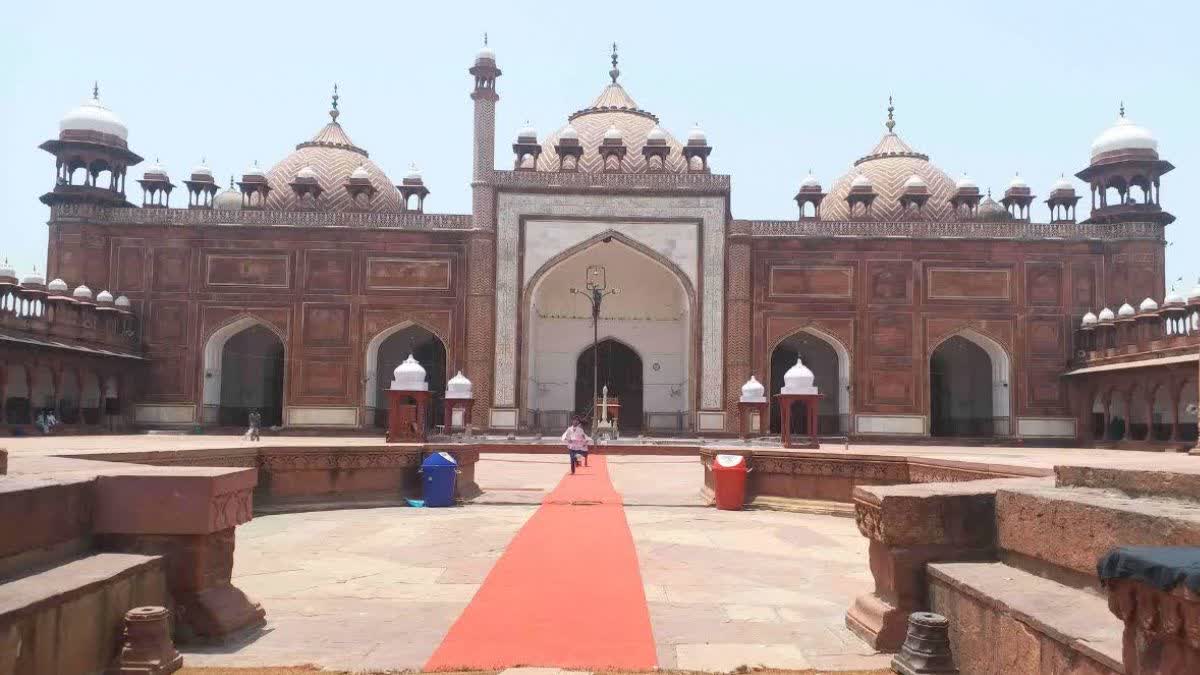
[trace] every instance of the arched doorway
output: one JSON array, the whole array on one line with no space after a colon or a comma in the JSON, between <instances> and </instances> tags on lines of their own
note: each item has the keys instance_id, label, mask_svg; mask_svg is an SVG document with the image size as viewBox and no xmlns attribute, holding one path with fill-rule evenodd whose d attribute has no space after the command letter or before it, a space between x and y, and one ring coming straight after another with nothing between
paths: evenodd
<instances>
[{"instance_id":1,"label":"arched doorway","mask_svg":"<svg viewBox=\"0 0 1200 675\"><path fill-rule=\"evenodd\" d=\"M632 348L617 340L608 338L597 342L595 350L589 345L576 359L574 411L587 417L591 414L593 399L593 382L594 366L600 380L595 391L600 392L607 386L609 397L617 397L620 406L619 417L619 428L622 433L633 433L642 429L644 410L643 383L643 365L641 357Z\"/></svg>"},{"instance_id":2,"label":"arched doorway","mask_svg":"<svg viewBox=\"0 0 1200 675\"><path fill-rule=\"evenodd\" d=\"M31 406L28 377L25 365L8 365L6 371L7 385L5 391L4 411L5 421L9 424L24 424L29 422L31 418Z\"/></svg>"},{"instance_id":3,"label":"arched doorway","mask_svg":"<svg viewBox=\"0 0 1200 675\"><path fill-rule=\"evenodd\" d=\"M395 368L411 354L425 370L431 393L431 406L427 421L428 426L442 425L444 412L443 407L446 384L446 349L441 340L428 329L410 322L405 322L380 333L368 344L364 398L369 424L379 428L386 428L388 403L386 391L390 388Z\"/></svg>"},{"instance_id":4,"label":"arched doorway","mask_svg":"<svg viewBox=\"0 0 1200 675\"><path fill-rule=\"evenodd\" d=\"M1106 410L1103 395L1098 392L1094 395L1091 411L1091 431L1093 440L1103 440L1106 435Z\"/></svg>"},{"instance_id":5,"label":"arched doorway","mask_svg":"<svg viewBox=\"0 0 1200 675\"><path fill-rule=\"evenodd\" d=\"M615 231L606 231L550 260L530 276L524 299L521 377L523 384L524 424L543 433L561 433L574 412L585 410L591 402L591 369L586 367L586 382L578 379L580 358L592 347L593 329L590 299L571 290L583 290L590 278L588 269L603 269L607 288L621 291L603 298L598 324L599 335L627 347L642 365L627 374L639 377L636 391L620 392L638 407L636 411L622 398L621 422L626 431L640 429L647 433L677 433L689 428L689 413L694 409L693 320L694 292L686 274L666 257ZM629 380L615 381L609 388L633 386ZM577 392L585 390L587 403L582 405ZM602 367L607 353L601 349L600 359ZM606 371L602 371L600 385L605 384Z\"/></svg>"},{"instance_id":6,"label":"arched doorway","mask_svg":"<svg viewBox=\"0 0 1200 675\"><path fill-rule=\"evenodd\" d=\"M283 422L284 384L286 370L285 347L282 339L276 332L255 318L244 317L217 330L206 343L204 355L204 381L203 401L205 409L204 421L224 426L247 427L250 412L256 410L260 413L263 427L280 426Z\"/></svg>"},{"instance_id":7,"label":"arched doorway","mask_svg":"<svg viewBox=\"0 0 1200 675\"><path fill-rule=\"evenodd\" d=\"M944 340L931 353L929 362L930 384L930 435L941 437L984 437L1005 436L1009 434L1009 396L1008 385L1009 363L1007 354L999 344L983 335L972 331L963 331Z\"/></svg>"},{"instance_id":8,"label":"arched doorway","mask_svg":"<svg viewBox=\"0 0 1200 675\"><path fill-rule=\"evenodd\" d=\"M822 395L818 408L818 435L843 435L847 432L849 399L848 387L849 359L844 347L835 339L811 329L805 329L781 341L771 354L770 371L767 394L770 401L770 429L772 433L781 433L779 405L773 395L779 393L785 374L800 358L814 374L814 385ZM791 418L792 434L807 434L807 417L798 406Z\"/></svg>"},{"instance_id":9,"label":"arched doorway","mask_svg":"<svg viewBox=\"0 0 1200 675\"><path fill-rule=\"evenodd\" d=\"M1125 395L1119 391L1113 391L1110 398L1109 409L1109 420L1106 435L1106 440L1113 441L1125 440L1128 429L1128 413Z\"/></svg>"}]
</instances>

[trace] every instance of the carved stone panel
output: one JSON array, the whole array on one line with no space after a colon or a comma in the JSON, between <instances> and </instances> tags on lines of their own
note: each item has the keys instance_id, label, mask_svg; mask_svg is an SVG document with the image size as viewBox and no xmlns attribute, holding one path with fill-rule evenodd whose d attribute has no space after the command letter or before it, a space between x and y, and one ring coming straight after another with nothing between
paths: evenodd
<instances>
[{"instance_id":1,"label":"carved stone panel","mask_svg":"<svg viewBox=\"0 0 1200 675\"><path fill-rule=\"evenodd\" d=\"M147 342L154 344L162 344L179 345L183 344L188 334L188 306L186 302L166 301L152 301L149 306L149 315L145 322L145 333Z\"/></svg>"},{"instance_id":2,"label":"carved stone panel","mask_svg":"<svg viewBox=\"0 0 1200 675\"><path fill-rule=\"evenodd\" d=\"M299 371L300 388L303 395L308 396L333 397L345 397L349 395L349 377L347 364L339 361L330 361L308 358L300 362Z\"/></svg>"},{"instance_id":3,"label":"carved stone panel","mask_svg":"<svg viewBox=\"0 0 1200 675\"><path fill-rule=\"evenodd\" d=\"M1074 306L1087 308L1091 311L1095 311L1099 304L1098 299L1096 279L1096 268L1093 262L1073 262L1071 266L1071 300Z\"/></svg>"},{"instance_id":4,"label":"carved stone panel","mask_svg":"<svg viewBox=\"0 0 1200 675\"><path fill-rule=\"evenodd\" d=\"M366 286L368 290L448 291L452 286L451 260L444 258L392 258L368 257L366 264Z\"/></svg>"},{"instance_id":5,"label":"carved stone panel","mask_svg":"<svg viewBox=\"0 0 1200 675\"><path fill-rule=\"evenodd\" d=\"M118 246L116 253L116 268L113 276L115 287L113 291L114 295L129 292L139 292L145 290L145 249L140 246Z\"/></svg>"},{"instance_id":6,"label":"carved stone panel","mask_svg":"<svg viewBox=\"0 0 1200 675\"><path fill-rule=\"evenodd\" d=\"M876 303L911 303L913 294L913 267L911 262L903 261L871 261L867 263L868 289L870 301Z\"/></svg>"},{"instance_id":7,"label":"carved stone panel","mask_svg":"<svg viewBox=\"0 0 1200 675\"><path fill-rule=\"evenodd\" d=\"M1053 406L1059 406L1065 403L1064 387L1061 376L1062 367L1059 362L1046 362L1030 361L1026 372L1027 382L1027 397L1029 405L1038 407Z\"/></svg>"},{"instance_id":8,"label":"carved stone panel","mask_svg":"<svg viewBox=\"0 0 1200 675\"><path fill-rule=\"evenodd\" d=\"M854 276L854 266L794 266L772 265L769 270L768 291L771 296L783 298L825 298L848 299L853 298Z\"/></svg>"},{"instance_id":9,"label":"carved stone panel","mask_svg":"<svg viewBox=\"0 0 1200 675\"><path fill-rule=\"evenodd\" d=\"M909 405L913 403L913 373L911 368L904 369L898 368L893 364L875 362L872 366L867 383L868 388L867 397L869 403L879 405Z\"/></svg>"},{"instance_id":10,"label":"carved stone panel","mask_svg":"<svg viewBox=\"0 0 1200 675\"><path fill-rule=\"evenodd\" d=\"M208 253L205 259L205 284L211 287L224 287L237 286L267 289L285 289L290 287L290 255L276 252L264 252L258 253L248 252L246 253Z\"/></svg>"},{"instance_id":11,"label":"carved stone panel","mask_svg":"<svg viewBox=\"0 0 1200 675\"><path fill-rule=\"evenodd\" d=\"M350 305L335 304L305 303L301 319L302 324L301 329L305 345L311 347L343 347L349 344Z\"/></svg>"},{"instance_id":12,"label":"carved stone panel","mask_svg":"<svg viewBox=\"0 0 1200 675\"><path fill-rule=\"evenodd\" d=\"M891 314L876 314L871 317L870 322L869 338L871 346L871 353L875 355L900 356L911 356L913 327L911 315Z\"/></svg>"},{"instance_id":13,"label":"carved stone panel","mask_svg":"<svg viewBox=\"0 0 1200 675\"><path fill-rule=\"evenodd\" d=\"M1025 266L1026 286L1026 301L1028 305L1058 306L1062 304L1062 265L1055 263L1030 263Z\"/></svg>"},{"instance_id":14,"label":"carved stone panel","mask_svg":"<svg viewBox=\"0 0 1200 675\"><path fill-rule=\"evenodd\" d=\"M1010 270L1003 268L933 267L928 267L926 273L926 295L929 300L982 300L1007 301L1012 299L1011 278Z\"/></svg>"},{"instance_id":15,"label":"carved stone panel","mask_svg":"<svg viewBox=\"0 0 1200 675\"><path fill-rule=\"evenodd\" d=\"M1031 355L1049 357L1065 356L1065 348L1063 344L1063 334L1061 321L1053 317L1046 318L1031 318L1027 323L1029 351Z\"/></svg>"},{"instance_id":16,"label":"carved stone panel","mask_svg":"<svg viewBox=\"0 0 1200 675\"><path fill-rule=\"evenodd\" d=\"M323 292L346 293L352 292L352 268L353 254L348 251L322 250L311 250L305 252L304 283L304 289L311 292L318 291Z\"/></svg>"},{"instance_id":17,"label":"carved stone panel","mask_svg":"<svg viewBox=\"0 0 1200 675\"><path fill-rule=\"evenodd\" d=\"M182 292L188 290L190 283L190 270L191 250L186 248L156 248L153 255L153 287L155 291L172 292Z\"/></svg>"}]
</instances>

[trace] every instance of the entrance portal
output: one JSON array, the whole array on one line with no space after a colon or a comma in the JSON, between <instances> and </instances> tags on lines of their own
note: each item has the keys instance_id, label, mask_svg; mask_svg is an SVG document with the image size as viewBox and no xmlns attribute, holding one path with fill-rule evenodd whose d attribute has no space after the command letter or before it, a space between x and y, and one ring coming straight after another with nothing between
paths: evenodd
<instances>
[{"instance_id":1,"label":"entrance portal","mask_svg":"<svg viewBox=\"0 0 1200 675\"><path fill-rule=\"evenodd\" d=\"M785 373L801 358L814 375L814 385L822 395L818 407L817 430L819 435L845 435L847 427L845 421L848 411L841 406L848 403L843 373L849 369L832 342L811 332L802 331L787 338L776 347L772 354L768 396L770 401L770 429L772 433L781 433L779 404L772 394L777 394L783 385ZM807 414L803 412L803 406L796 406L791 415L791 431L793 435L808 435Z\"/></svg>"},{"instance_id":2,"label":"entrance portal","mask_svg":"<svg viewBox=\"0 0 1200 675\"><path fill-rule=\"evenodd\" d=\"M622 433L637 432L643 428L643 384L642 359L633 349L619 341L610 338L599 341L594 352L590 346L581 353L576 365L575 412L586 416L590 416L593 399L593 365L597 351L599 356L598 365L599 384L596 391L601 393L607 385L609 397L617 397L620 405L619 416L619 428Z\"/></svg>"},{"instance_id":3,"label":"entrance portal","mask_svg":"<svg viewBox=\"0 0 1200 675\"><path fill-rule=\"evenodd\" d=\"M221 376L218 421L221 426L246 427L251 410L259 410L263 427L282 425L284 366L284 345L274 332L262 325L255 324L230 337L221 350Z\"/></svg>"},{"instance_id":4,"label":"entrance portal","mask_svg":"<svg viewBox=\"0 0 1200 675\"><path fill-rule=\"evenodd\" d=\"M963 333L950 337L936 347L930 357L930 435L935 436L986 437L1009 435L1009 402L1007 385L1008 365L1007 355L998 344L986 337L973 333Z\"/></svg>"}]
</instances>

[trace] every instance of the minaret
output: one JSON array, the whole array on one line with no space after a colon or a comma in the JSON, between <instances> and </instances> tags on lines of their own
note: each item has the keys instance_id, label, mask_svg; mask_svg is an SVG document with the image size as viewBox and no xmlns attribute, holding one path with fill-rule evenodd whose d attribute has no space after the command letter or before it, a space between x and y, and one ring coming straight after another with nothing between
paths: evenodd
<instances>
[{"instance_id":1,"label":"minaret","mask_svg":"<svg viewBox=\"0 0 1200 675\"><path fill-rule=\"evenodd\" d=\"M474 78L474 88L471 97L474 102L474 151L473 182L485 181L494 167L495 137L495 117L496 103L499 97L496 91L496 78L502 74L496 63L495 53L487 44L487 37L485 33L483 47L477 54L474 65L468 70Z\"/></svg>"}]
</instances>

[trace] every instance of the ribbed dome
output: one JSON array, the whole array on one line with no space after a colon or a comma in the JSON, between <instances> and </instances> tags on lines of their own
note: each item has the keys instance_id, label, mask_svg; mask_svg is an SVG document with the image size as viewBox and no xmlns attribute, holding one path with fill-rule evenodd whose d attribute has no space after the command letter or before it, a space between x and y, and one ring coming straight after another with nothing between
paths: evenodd
<instances>
[{"instance_id":1,"label":"ribbed dome","mask_svg":"<svg viewBox=\"0 0 1200 675\"><path fill-rule=\"evenodd\" d=\"M7 278L16 279L16 272L13 266L11 266L6 259L0 267L0 278Z\"/></svg>"},{"instance_id":2,"label":"ribbed dome","mask_svg":"<svg viewBox=\"0 0 1200 675\"><path fill-rule=\"evenodd\" d=\"M648 133L647 139L648 141L661 142L665 142L667 139L667 134L660 127L656 126Z\"/></svg>"},{"instance_id":3,"label":"ribbed dome","mask_svg":"<svg viewBox=\"0 0 1200 675\"><path fill-rule=\"evenodd\" d=\"M335 108L331 113L332 121L325 125L311 140L297 145L296 150L272 168L267 176L271 188L265 208L275 210L290 210L301 206L299 198L289 184L298 171L306 167L311 168L322 191L318 203L321 210L340 211L361 208L361 202L354 200L344 186L352 173L361 166L368 172L375 192L366 209L373 212L392 212L400 210L400 197L398 191L383 171L369 159L367 151L355 145L337 121L338 112Z\"/></svg>"},{"instance_id":4,"label":"ribbed dome","mask_svg":"<svg viewBox=\"0 0 1200 675\"><path fill-rule=\"evenodd\" d=\"M219 210L238 210L242 208L243 196L241 192L233 185L232 179L229 187L218 192L213 200L213 208Z\"/></svg>"},{"instance_id":5,"label":"ribbed dome","mask_svg":"<svg viewBox=\"0 0 1200 675\"><path fill-rule=\"evenodd\" d=\"M1092 312L1088 312L1081 318L1081 326L1086 327L1093 326L1097 323L1098 319L1096 315Z\"/></svg>"},{"instance_id":6,"label":"ribbed dome","mask_svg":"<svg viewBox=\"0 0 1200 675\"><path fill-rule=\"evenodd\" d=\"M1113 311L1109 308L1105 307L1099 312L1098 316L1098 320L1103 323L1111 322L1115 319L1115 315Z\"/></svg>"},{"instance_id":7,"label":"ribbed dome","mask_svg":"<svg viewBox=\"0 0 1200 675\"><path fill-rule=\"evenodd\" d=\"M97 303L104 304L112 304L114 299L113 295L107 290L102 290L96 297Z\"/></svg>"},{"instance_id":8,"label":"ribbed dome","mask_svg":"<svg viewBox=\"0 0 1200 675\"><path fill-rule=\"evenodd\" d=\"M1159 308L1158 303L1151 298L1147 297L1139 304L1139 312L1145 313L1156 312Z\"/></svg>"},{"instance_id":9,"label":"ribbed dome","mask_svg":"<svg viewBox=\"0 0 1200 675\"><path fill-rule=\"evenodd\" d=\"M640 109L622 86L615 81L608 84L590 106L571 115L568 124L546 138L542 143L543 150L538 159L538 171L557 171L559 160L555 147L570 129L575 133L584 150L578 165L579 171L598 173L605 169L597 149L610 129L616 129L628 150L622 162L623 170L631 172L643 171L647 163L641 151L653 130L658 127L659 119L650 112ZM686 167L682 154L682 144L668 133L661 130L669 150L664 169L669 172L682 172Z\"/></svg>"},{"instance_id":10,"label":"ribbed dome","mask_svg":"<svg viewBox=\"0 0 1200 675\"><path fill-rule=\"evenodd\" d=\"M130 301L125 295L120 295L115 299L114 303L116 307L124 309L129 309L131 305Z\"/></svg>"},{"instance_id":11,"label":"ribbed dome","mask_svg":"<svg viewBox=\"0 0 1200 675\"><path fill-rule=\"evenodd\" d=\"M954 213L949 201L956 189L956 184L938 167L930 163L927 156L914 150L893 132L889 130L868 154L856 161L852 169L836 181L821 204L821 219L826 220L845 220L850 218L850 210L846 198L853 184L862 176L869 180L877 196L871 206L872 219L880 221L894 221L910 218L899 201L907 181L915 175L926 183L930 196L922 210L924 218L940 221L953 219Z\"/></svg>"},{"instance_id":12,"label":"ribbed dome","mask_svg":"<svg viewBox=\"0 0 1200 675\"><path fill-rule=\"evenodd\" d=\"M906 189L927 187L926 182L918 175L914 174L905 181L904 186Z\"/></svg>"},{"instance_id":13,"label":"ribbed dome","mask_svg":"<svg viewBox=\"0 0 1200 675\"><path fill-rule=\"evenodd\" d=\"M91 301L93 293L89 287L81 284L81 285L75 288L72 295L75 299Z\"/></svg>"},{"instance_id":14,"label":"ribbed dome","mask_svg":"<svg viewBox=\"0 0 1200 675\"><path fill-rule=\"evenodd\" d=\"M56 278L47 285L48 290L55 293L66 293L69 288L65 281L60 278Z\"/></svg>"},{"instance_id":15,"label":"ribbed dome","mask_svg":"<svg viewBox=\"0 0 1200 675\"><path fill-rule=\"evenodd\" d=\"M985 221L993 222L1011 220L1011 214L1000 204L993 199L989 193L980 203L976 211L976 220Z\"/></svg>"},{"instance_id":16,"label":"ribbed dome","mask_svg":"<svg viewBox=\"0 0 1200 675\"><path fill-rule=\"evenodd\" d=\"M558 135L560 139L578 140L579 134L573 126L568 125L562 129Z\"/></svg>"},{"instance_id":17,"label":"ribbed dome","mask_svg":"<svg viewBox=\"0 0 1200 675\"><path fill-rule=\"evenodd\" d=\"M612 124L605 132L603 136L603 140L608 141L619 141L623 139L623 133L619 128Z\"/></svg>"},{"instance_id":18,"label":"ribbed dome","mask_svg":"<svg viewBox=\"0 0 1200 675\"><path fill-rule=\"evenodd\" d=\"M860 173L851 181L850 186L853 188L861 188L872 187L872 182L868 176Z\"/></svg>"},{"instance_id":19,"label":"ribbed dome","mask_svg":"<svg viewBox=\"0 0 1200 675\"><path fill-rule=\"evenodd\" d=\"M29 286L45 286L45 281L44 277L35 271L21 279L21 284Z\"/></svg>"},{"instance_id":20,"label":"ribbed dome","mask_svg":"<svg viewBox=\"0 0 1200 675\"><path fill-rule=\"evenodd\" d=\"M1093 161L1102 155L1113 152L1133 150L1147 151L1157 157L1157 141L1147 129L1135 124L1129 119L1125 117L1122 109L1122 114L1114 124L1099 135L1093 142L1091 148L1091 157Z\"/></svg>"},{"instance_id":21,"label":"ribbed dome","mask_svg":"<svg viewBox=\"0 0 1200 675\"><path fill-rule=\"evenodd\" d=\"M128 131L124 123L107 107L100 101L97 87L92 96L79 106L68 112L59 122L60 138L62 133L79 131L100 133L113 136L123 142L127 141Z\"/></svg>"},{"instance_id":22,"label":"ribbed dome","mask_svg":"<svg viewBox=\"0 0 1200 675\"><path fill-rule=\"evenodd\" d=\"M295 177L298 179L317 179L316 171L310 166L305 166L295 173Z\"/></svg>"},{"instance_id":23,"label":"ribbed dome","mask_svg":"<svg viewBox=\"0 0 1200 675\"><path fill-rule=\"evenodd\" d=\"M1135 309L1129 303L1123 303L1117 311L1117 318L1130 318L1136 315Z\"/></svg>"}]
</instances>

